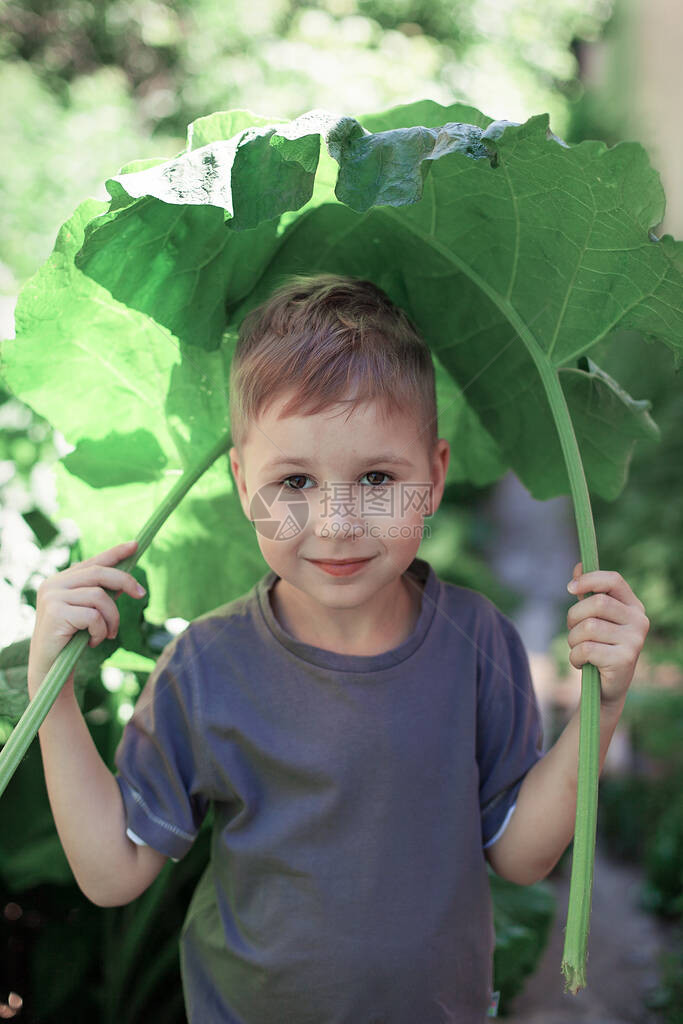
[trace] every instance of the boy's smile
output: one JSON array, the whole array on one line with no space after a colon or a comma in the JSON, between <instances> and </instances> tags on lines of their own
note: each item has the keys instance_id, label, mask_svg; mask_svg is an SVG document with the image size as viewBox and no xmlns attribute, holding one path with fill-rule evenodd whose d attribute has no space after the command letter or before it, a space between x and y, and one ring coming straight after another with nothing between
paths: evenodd
<instances>
[{"instance_id":1,"label":"boy's smile","mask_svg":"<svg viewBox=\"0 0 683 1024\"><path fill-rule=\"evenodd\" d=\"M241 465L236 447L229 454L243 509L251 521L254 496L268 508L272 518L284 524L292 519L287 495L295 492L299 514L303 494L309 504L297 518L297 528L280 532L280 540L257 531L258 544L268 565L280 577L271 590L272 609L283 627L299 640L322 648L350 654L376 654L399 645L411 634L419 613L422 596L415 582L402 576L418 552L422 536L424 515L433 515L441 500L450 451L447 440L438 440L431 466L426 448L427 432L412 413L393 413L385 419L378 401L365 402L350 413L345 402L312 415L278 416L292 394L288 393L275 400L250 427L243 449ZM347 562L362 559L354 568Z\"/></svg>"},{"instance_id":2,"label":"boy's smile","mask_svg":"<svg viewBox=\"0 0 683 1024\"><path fill-rule=\"evenodd\" d=\"M352 560L348 559L331 561L325 560L312 560L314 564L319 565L321 569L331 575L338 576L345 576L354 574L367 564L372 558L360 558Z\"/></svg>"}]
</instances>

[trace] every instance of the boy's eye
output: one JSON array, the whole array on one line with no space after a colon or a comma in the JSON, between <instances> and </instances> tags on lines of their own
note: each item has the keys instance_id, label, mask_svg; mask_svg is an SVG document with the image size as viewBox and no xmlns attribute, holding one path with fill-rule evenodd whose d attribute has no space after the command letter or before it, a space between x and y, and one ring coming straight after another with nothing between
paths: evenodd
<instances>
[{"instance_id":1,"label":"boy's eye","mask_svg":"<svg viewBox=\"0 0 683 1024\"><path fill-rule=\"evenodd\" d=\"M394 479L391 475L382 471L371 471L364 476L382 476L386 477L389 481ZM383 481L377 482L370 484L373 486L384 486L387 481Z\"/></svg>"},{"instance_id":2,"label":"boy's eye","mask_svg":"<svg viewBox=\"0 0 683 1024\"><path fill-rule=\"evenodd\" d=\"M298 480L310 480L311 478L302 474L297 474L288 477L278 483L283 486L287 489L298 490L308 489L303 486L290 486L289 481ZM386 477L389 482L394 479L391 474L386 473L383 471L371 471L363 475L367 477L376 476ZM371 482L371 486L384 486L387 481L378 482Z\"/></svg>"},{"instance_id":3,"label":"boy's eye","mask_svg":"<svg viewBox=\"0 0 683 1024\"><path fill-rule=\"evenodd\" d=\"M297 490L301 489L302 490L306 488L302 487L295 486L293 487L289 485L289 481L294 480L305 480L309 478L304 475L294 475L287 478L280 482L280 485L285 487L287 489Z\"/></svg>"}]
</instances>

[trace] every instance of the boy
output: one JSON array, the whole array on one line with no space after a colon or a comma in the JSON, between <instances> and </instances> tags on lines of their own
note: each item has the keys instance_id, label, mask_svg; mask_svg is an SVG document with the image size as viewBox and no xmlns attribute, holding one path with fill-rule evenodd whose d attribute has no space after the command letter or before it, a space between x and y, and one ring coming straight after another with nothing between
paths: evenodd
<instances>
[{"instance_id":1,"label":"boy","mask_svg":"<svg viewBox=\"0 0 683 1024\"><path fill-rule=\"evenodd\" d=\"M49 795L61 841L82 892L102 907L129 903L151 884L168 857L178 861L191 847L212 800L214 811L211 858L192 898L181 933L181 974L190 1024L482 1024L491 996L494 935L486 859L501 876L523 885L547 876L573 836L579 709L553 748L543 756L540 718L523 645L514 626L483 594L439 580L428 563L417 557L425 515L433 515L442 500L450 445L438 437L433 365L428 349L407 317L372 283L334 275L293 278L244 319L231 369L231 466L241 501L269 570L247 594L198 618L166 646L145 686L115 754L116 777L101 763L68 684L39 732ZM642 605L617 573L595 572L579 578L582 590L601 591L569 610L571 661L577 668L589 658L602 668L601 768L648 626ZM118 612L103 586L135 592L133 578L113 567L134 548L128 543L76 564L42 584L28 668L32 694L73 631L88 627L93 645L118 631Z\"/></svg>"}]
</instances>

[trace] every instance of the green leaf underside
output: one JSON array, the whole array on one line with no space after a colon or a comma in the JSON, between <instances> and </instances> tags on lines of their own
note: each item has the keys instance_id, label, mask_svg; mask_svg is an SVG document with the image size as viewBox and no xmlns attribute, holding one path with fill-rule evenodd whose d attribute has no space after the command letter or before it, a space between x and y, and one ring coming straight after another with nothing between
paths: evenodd
<instances>
[{"instance_id":1,"label":"green leaf underside","mask_svg":"<svg viewBox=\"0 0 683 1024\"><path fill-rule=\"evenodd\" d=\"M17 304L17 340L3 343L1 370L9 387L61 431L75 449L57 468L59 511L80 523L86 554L132 536L181 473L229 427L227 382L237 329L243 316L291 273L337 272L372 279L412 317L434 353L441 434L452 442L451 478L487 484L511 467L535 498L545 499L570 490L561 450L533 354L559 370L591 492L612 500L623 490L634 442L658 436L646 403L629 397L591 361L581 370L575 361L617 328L632 327L669 345L678 364L683 332L681 246L668 236L655 243L648 233L662 219L664 200L659 180L642 147L634 143L565 145L549 135L547 115L532 117L523 126L493 121L471 108L420 101L357 120L314 110L290 122L239 111L215 113L190 125L186 152L170 161L137 162L107 182L111 204L86 200L60 232L53 255L25 287ZM227 459L220 458L184 499L142 560L150 581L150 615L194 617L245 592L265 568L232 485Z\"/></svg>"}]
</instances>

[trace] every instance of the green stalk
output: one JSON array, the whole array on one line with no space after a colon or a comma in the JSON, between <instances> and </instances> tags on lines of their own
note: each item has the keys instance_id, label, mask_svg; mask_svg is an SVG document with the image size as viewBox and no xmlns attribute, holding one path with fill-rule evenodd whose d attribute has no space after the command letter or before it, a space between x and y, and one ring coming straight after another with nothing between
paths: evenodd
<instances>
[{"instance_id":1,"label":"green stalk","mask_svg":"<svg viewBox=\"0 0 683 1024\"><path fill-rule=\"evenodd\" d=\"M586 662L582 669L582 689L580 709L580 726L577 805L567 921L562 963L561 967L565 977L565 990L575 994L586 985L585 969L591 908L598 796L600 721L600 686L599 671L596 666Z\"/></svg>"},{"instance_id":2,"label":"green stalk","mask_svg":"<svg viewBox=\"0 0 683 1024\"><path fill-rule=\"evenodd\" d=\"M2 795L13 775L88 642L90 634L86 629L76 632L58 655L33 698L0 752L0 797ZM133 555L121 561L117 567L129 572L151 543L158 531L193 485L231 444L230 434L225 434L197 463L180 477L167 496L150 517L137 535L138 545ZM104 589L111 597L117 591Z\"/></svg>"},{"instance_id":3,"label":"green stalk","mask_svg":"<svg viewBox=\"0 0 683 1024\"><path fill-rule=\"evenodd\" d=\"M561 968L565 978L565 990L575 994L586 985L585 969L591 909L598 798L600 722L600 681L598 667L586 662L582 668L576 814L565 943ZM541 377L557 429L568 473L577 528L583 573L599 569L596 537L588 487L573 426L557 372L549 363L530 332L526 328L524 339Z\"/></svg>"},{"instance_id":4,"label":"green stalk","mask_svg":"<svg viewBox=\"0 0 683 1024\"><path fill-rule=\"evenodd\" d=\"M573 994L586 985L585 968L591 908L599 775L600 704L600 681L598 668L586 662L582 669L577 787L577 802L568 912L562 967L565 977L565 990ZM507 296L502 295L452 250L430 238L433 249L443 254L445 260L456 264L503 314L514 328L530 354L541 378L557 430L567 470L577 529L583 573L599 569L597 545L589 493L577 440L557 371L531 331L531 325L548 306L543 307L527 325ZM395 210L383 206L384 216L394 217L405 230L406 223Z\"/></svg>"}]
</instances>

